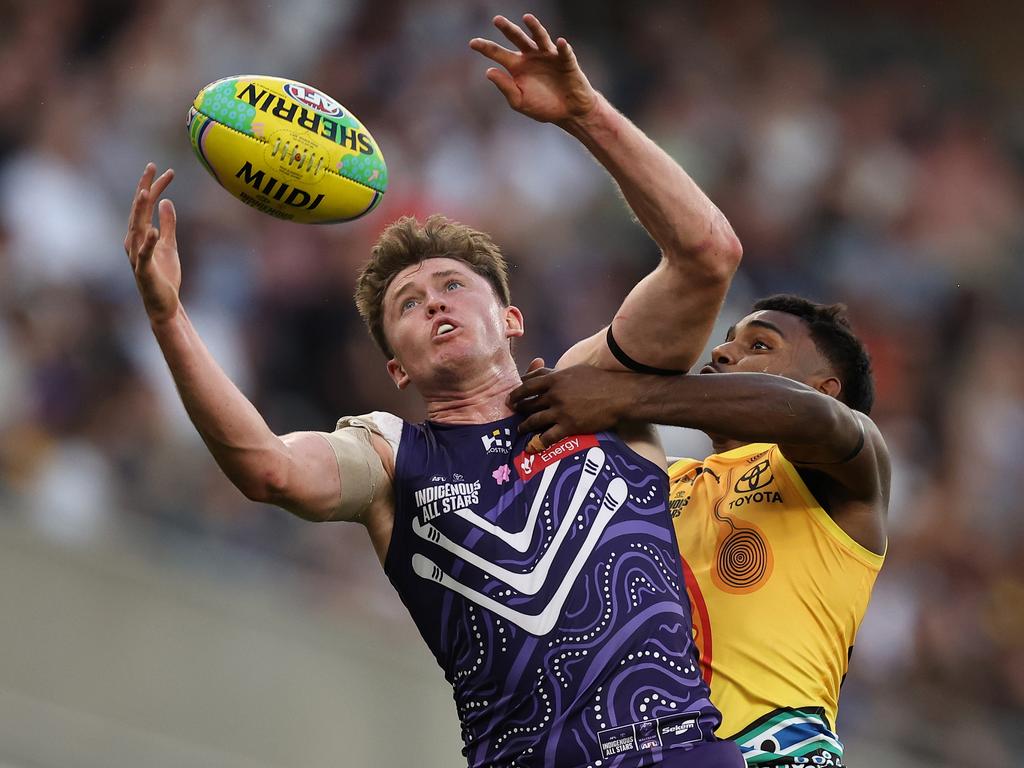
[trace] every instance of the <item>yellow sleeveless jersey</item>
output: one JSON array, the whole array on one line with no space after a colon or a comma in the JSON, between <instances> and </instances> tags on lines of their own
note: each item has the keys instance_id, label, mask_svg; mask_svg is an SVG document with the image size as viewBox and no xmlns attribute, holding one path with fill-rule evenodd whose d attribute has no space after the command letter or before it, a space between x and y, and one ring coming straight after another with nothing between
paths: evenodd
<instances>
[{"instance_id":1,"label":"yellow sleeveless jersey","mask_svg":"<svg viewBox=\"0 0 1024 768\"><path fill-rule=\"evenodd\" d=\"M737 741L749 765L842 765L842 746L834 732L839 693L856 634L884 558L859 545L828 516L775 444L749 444L699 461L683 459L669 467L671 511L683 561L692 608L694 631L704 675L724 719L718 734Z\"/></svg>"}]
</instances>

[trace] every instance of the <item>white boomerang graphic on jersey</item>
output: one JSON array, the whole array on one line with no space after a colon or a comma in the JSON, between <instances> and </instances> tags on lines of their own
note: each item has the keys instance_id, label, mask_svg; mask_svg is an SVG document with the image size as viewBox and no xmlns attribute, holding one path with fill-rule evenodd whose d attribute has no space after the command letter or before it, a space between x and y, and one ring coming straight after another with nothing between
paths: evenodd
<instances>
[{"instance_id":1,"label":"white boomerang graphic on jersey","mask_svg":"<svg viewBox=\"0 0 1024 768\"><path fill-rule=\"evenodd\" d=\"M520 553L524 553L529 549L535 534L535 524L538 516L554 471L558 465L557 461L546 468L541 476L540 484L536 493L532 507L522 530L514 532L507 531L488 520L466 508L455 510L454 513L479 528L499 538ZM603 453L600 461L603 465ZM424 535L417 530L417 534Z\"/></svg>"},{"instance_id":2,"label":"white boomerang graphic on jersey","mask_svg":"<svg viewBox=\"0 0 1024 768\"><path fill-rule=\"evenodd\" d=\"M546 581L548 573L562 543L574 525L575 519L604 464L605 452L596 446L587 452L582 470L575 491L557 531L548 549L530 572L518 573L488 561L470 550L450 540L432 524L422 524L414 518L413 529L416 534L452 553L488 574L494 576L523 594L535 595ZM557 464L546 468L543 477L545 484L539 487L533 503L531 518L535 521L534 511L538 511L547 485L550 481L549 473ZM496 534L505 541L507 535Z\"/></svg>"},{"instance_id":3,"label":"white boomerang graphic on jersey","mask_svg":"<svg viewBox=\"0 0 1024 768\"><path fill-rule=\"evenodd\" d=\"M623 506L628 494L628 485L621 477L616 477L610 483L586 538L552 598L539 614L530 614L513 609L474 589L463 584L446 573L430 559L420 554L412 555L412 565L414 572L422 578L434 581L455 592L474 603L515 624L533 635L543 636L552 630L560 614L565 601L577 578L614 515Z\"/></svg>"}]
</instances>

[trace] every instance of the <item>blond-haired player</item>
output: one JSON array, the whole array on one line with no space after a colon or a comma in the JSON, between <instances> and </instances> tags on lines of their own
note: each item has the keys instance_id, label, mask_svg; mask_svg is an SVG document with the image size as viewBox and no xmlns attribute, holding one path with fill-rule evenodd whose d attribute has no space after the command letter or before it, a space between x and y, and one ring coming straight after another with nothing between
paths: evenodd
<instances>
[{"instance_id":1,"label":"blond-haired player","mask_svg":"<svg viewBox=\"0 0 1024 768\"><path fill-rule=\"evenodd\" d=\"M386 228L358 282L358 306L387 360L387 370L397 387L414 386L426 401L428 421L417 425L380 412L342 419L334 432L300 432L278 437L218 367L192 327L179 299L180 273L173 206L160 201L160 232L150 224L154 203L170 180L149 166L140 183L125 244L152 327L190 417L225 474L251 499L273 503L309 520L363 523L387 574L452 686L470 768L607 766L611 768L733 768L743 762L734 744L715 739L719 715L709 700L689 635L689 617L667 501L664 455L648 427L570 441L544 460L528 456L506 396L520 381L509 343L525 331L523 313L510 303L504 260L487 234L436 216L422 224L406 217ZM591 87L564 38L553 40L535 17L526 15L528 33L502 16L494 22L517 51L478 38L470 46L498 64L486 73L514 109L542 122L553 122L580 140L613 176L633 211L663 252L659 266L632 290L609 326L567 351L562 363L587 362L607 368L621 367L611 345L658 366L687 368L702 348L740 257L740 246L725 218L677 165ZM665 344L660 338L680 324L692 331Z\"/></svg>"}]
</instances>

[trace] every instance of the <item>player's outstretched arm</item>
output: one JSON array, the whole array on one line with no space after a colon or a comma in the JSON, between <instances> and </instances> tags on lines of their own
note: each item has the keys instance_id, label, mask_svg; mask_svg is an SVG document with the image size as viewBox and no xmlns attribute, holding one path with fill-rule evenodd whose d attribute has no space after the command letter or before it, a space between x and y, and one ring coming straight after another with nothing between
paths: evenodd
<instances>
[{"instance_id":1,"label":"player's outstretched arm","mask_svg":"<svg viewBox=\"0 0 1024 768\"><path fill-rule=\"evenodd\" d=\"M633 289L614 318L612 329L618 346L630 359L655 368L688 370L703 349L743 250L728 221L683 169L591 86L564 37L553 41L538 19L528 14L522 18L530 34L501 15L493 23L518 50L510 50L490 40L473 39L470 46L500 66L487 69L487 75L514 109L538 121L555 123L579 139L612 175L636 216L661 249L662 259L656 270ZM574 347L559 366L584 361L610 369L621 369L601 333Z\"/></svg>"},{"instance_id":2,"label":"player's outstretched arm","mask_svg":"<svg viewBox=\"0 0 1024 768\"><path fill-rule=\"evenodd\" d=\"M528 416L519 427L522 432L540 432L540 443L546 447L570 435L592 433L634 420L693 428L717 436L746 443L777 443L783 455L799 469L802 476L816 480L812 491L834 519L854 539L872 551L882 553L885 545L885 522L890 494L891 466L886 444L873 420L836 399L792 379L763 373L736 373L662 377L603 371L587 366L574 366L557 371L542 369L526 374L522 385L510 394L510 405Z\"/></svg>"},{"instance_id":3,"label":"player's outstretched arm","mask_svg":"<svg viewBox=\"0 0 1024 768\"><path fill-rule=\"evenodd\" d=\"M538 369L526 374L522 385L509 394L510 405L528 416L519 427L521 432L540 432L540 443L546 447L568 436L610 429L625 421L639 421L687 427L737 441L777 443L788 460L827 475L866 502L888 494L889 466L887 450L878 429L868 417L853 410L835 398L786 377L759 373L734 373L667 377L603 371L587 366L574 366L557 371Z\"/></svg>"},{"instance_id":4,"label":"player's outstretched arm","mask_svg":"<svg viewBox=\"0 0 1024 768\"><path fill-rule=\"evenodd\" d=\"M276 504L308 520L344 519L340 514L344 478L340 478L338 459L324 433L300 432L280 437L274 434L259 413L216 363L188 318L180 300L181 270L176 241L176 218L173 203L165 198L159 202L159 229L151 224L154 205L174 177L170 169L156 179L156 167L150 163L141 177L131 208L128 230L124 244L153 331L169 367L186 410L217 463L232 482L251 500ZM382 454L387 449L383 439L373 447Z\"/></svg>"}]
</instances>

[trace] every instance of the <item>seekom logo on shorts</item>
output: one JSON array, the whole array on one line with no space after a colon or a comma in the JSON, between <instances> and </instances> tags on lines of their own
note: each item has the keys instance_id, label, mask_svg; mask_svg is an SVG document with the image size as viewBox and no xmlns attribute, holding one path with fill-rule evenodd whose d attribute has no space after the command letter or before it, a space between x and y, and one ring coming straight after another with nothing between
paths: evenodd
<instances>
[{"instance_id":1,"label":"seekom logo on shorts","mask_svg":"<svg viewBox=\"0 0 1024 768\"><path fill-rule=\"evenodd\" d=\"M521 479L525 482L542 473L546 467L569 456L599 445L596 435L580 435L567 438L538 453L530 454L523 452L516 456L513 463Z\"/></svg>"}]
</instances>

